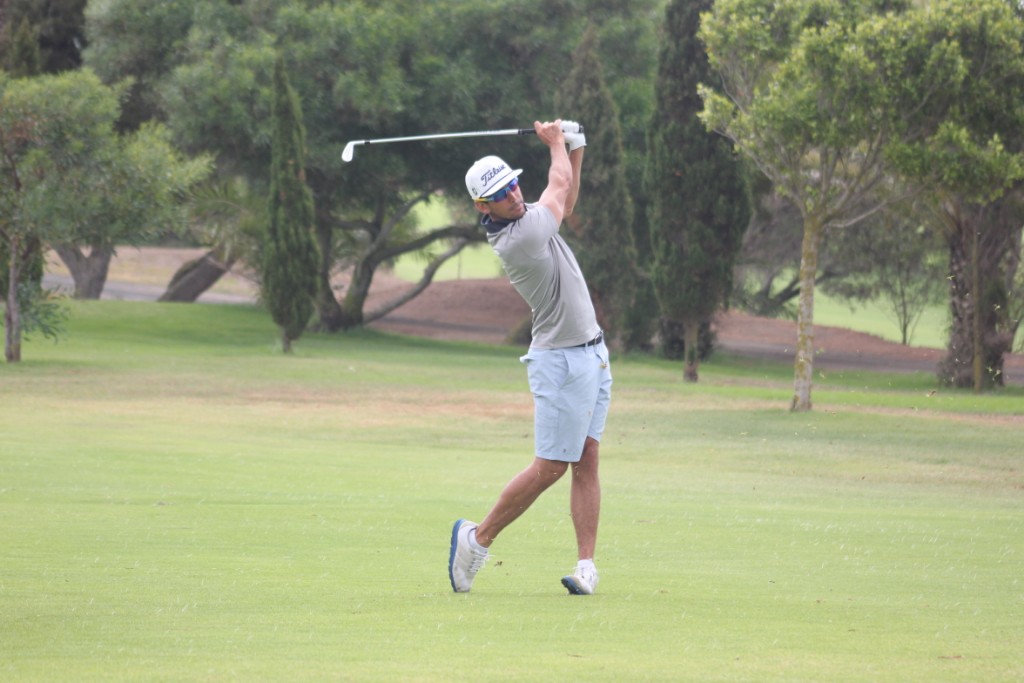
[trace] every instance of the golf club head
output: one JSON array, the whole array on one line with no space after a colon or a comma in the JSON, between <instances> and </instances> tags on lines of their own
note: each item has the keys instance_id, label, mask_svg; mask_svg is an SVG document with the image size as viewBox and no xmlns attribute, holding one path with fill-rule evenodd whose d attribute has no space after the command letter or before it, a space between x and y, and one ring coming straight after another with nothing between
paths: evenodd
<instances>
[{"instance_id":1,"label":"golf club head","mask_svg":"<svg viewBox=\"0 0 1024 683\"><path fill-rule=\"evenodd\" d=\"M343 150L341 157L344 162L351 162L354 157L354 149L358 141L351 141L346 144Z\"/></svg>"}]
</instances>

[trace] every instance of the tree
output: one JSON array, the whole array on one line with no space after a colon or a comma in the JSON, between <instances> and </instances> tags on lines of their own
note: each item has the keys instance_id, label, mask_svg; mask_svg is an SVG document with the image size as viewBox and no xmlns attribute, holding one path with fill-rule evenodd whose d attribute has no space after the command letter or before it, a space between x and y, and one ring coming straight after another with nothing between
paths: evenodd
<instances>
[{"instance_id":1,"label":"tree","mask_svg":"<svg viewBox=\"0 0 1024 683\"><path fill-rule=\"evenodd\" d=\"M876 191L890 181L887 160L906 142L930 137L938 126L930 102L935 93L955 86L962 77L961 61L949 41L936 43L922 28L921 12L906 10L906 3L777 0L719 0L704 17L700 33L721 83L719 87L702 86L705 123L724 134L771 179L777 191L799 210L803 227L801 250L798 332L791 411L810 411L814 353L813 330L814 293L821 243L826 230L850 228L898 197ZM872 14L881 6L889 10L883 15Z\"/></svg>"},{"instance_id":2,"label":"tree","mask_svg":"<svg viewBox=\"0 0 1024 683\"><path fill-rule=\"evenodd\" d=\"M71 198L76 204L50 219L56 222L65 221L70 227L68 238L51 244L71 273L75 286L73 297L81 299L98 299L105 285L110 262L119 244L135 243L162 232L180 232L186 221L185 199L188 191L209 174L209 158L201 156L193 160L186 159L171 144L169 131L161 125L150 123L131 134L117 135L112 120L110 145L115 150L103 177L80 177L77 172L68 173L64 181L68 189L76 188L87 201ZM96 189L97 182L105 183Z\"/></svg>"},{"instance_id":3,"label":"tree","mask_svg":"<svg viewBox=\"0 0 1024 683\"><path fill-rule=\"evenodd\" d=\"M778 193L766 176L755 170L747 174L750 181L752 215L737 258L734 271L734 290L730 301L731 305L757 316L796 318L796 309L789 304L799 295L799 268L802 225L799 213L792 204Z\"/></svg>"},{"instance_id":4,"label":"tree","mask_svg":"<svg viewBox=\"0 0 1024 683\"><path fill-rule=\"evenodd\" d=\"M117 128L124 133L135 130L148 121L167 121L160 85L185 58L184 46L197 15L200 0L140 0L115 2L89 3L85 13L90 44L84 53L85 63L97 72L105 82L126 87ZM255 226L265 218L265 177L270 158L262 161L265 165L258 184L228 168L190 197L193 219L179 237L209 247L204 254L185 263L175 272L159 300L171 302L194 302L228 272L243 254L251 257L249 263L259 268L258 247L263 228Z\"/></svg>"},{"instance_id":5,"label":"tree","mask_svg":"<svg viewBox=\"0 0 1024 683\"><path fill-rule=\"evenodd\" d=\"M921 11L920 30L925 40L943 48L957 59L958 78L946 88L935 93L929 105L939 123L935 134L900 147L893 156L897 170L926 190L935 205L940 231L948 248L951 327L947 353L939 368L939 378L945 384L981 390L1002 384L1003 355L1011 350L1017 322L1011 319L1008 298L1019 262L1022 221L1019 196L1024 168L1024 23L1005 0L973 0L969 3L942 0Z\"/></svg>"},{"instance_id":6,"label":"tree","mask_svg":"<svg viewBox=\"0 0 1024 683\"><path fill-rule=\"evenodd\" d=\"M938 1L910 7L905 3L817 3L812 7L792 2L770 4L745 0L716 4L714 28L708 27L709 46L728 55L719 62L729 96L708 103L708 119L728 127L730 101L744 111L732 123L732 134L753 141L760 167L801 210L804 226L800 294L801 300L794 409L810 408L811 316L814 295L804 285L813 283L818 250L824 230L851 226L889 201L871 201L874 190L888 185L891 191L874 193L876 197L896 197L890 188L909 182L936 201L950 252L951 303L953 318L949 357L962 365L968 357L977 388L981 387L984 368L990 367L989 382L995 382L1010 325L1003 314L990 315L982 301L991 295L994 306L1004 297L1013 259L1006 259L1020 225L982 230L990 209L1021 176L1021 24L1004 0ZM888 11L883 17L870 14L882 5ZM827 119L816 117L814 112L831 111ZM994 274L988 287L982 273ZM770 41L764 26L774 26Z\"/></svg>"},{"instance_id":7,"label":"tree","mask_svg":"<svg viewBox=\"0 0 1024 683\"><path fill-rule=\"evenodd\" d=\"M314 213L313 197L305 182L305 138L300 103L288 80L283 61L279 58L275 64L274 81L272 159L267 232L263 250L261 290L263 300L281 331L282 347L285 353L291 352L292 342L301 336L313 313L313 303L316 290L316 268L318 257L313 237Z\"/></svg>"},{"instance_id":8,"label":"tree","mask_svg":"<svg viewBox=\"0 0 1024 683\"><path fill-rule=\"evenodd\" d=\"M580 200L568 223L578 237L573 240L580 266L586 274L598 318L609 339L614 339L619 335L625 313L633 304L638 281L637 260L632 233L633 210L624 175L622 133L616 105L604 80L603 66L600 59L596 28L591 24L574 52L573 65L558 96L556 106L565 118L578 118L587 131L588 144L581 181Z\"/></svg>"},{"instance_id":9,"label":"tree","mask_svg":"<svg viewBox=\"0 0 1024 683\"><path fill-rule=\"evenodd\" d=\"M0 79L0 221L0 234L9 254L5 315L5 355L9 363L20 361L22 332L18 291L24 281L26 265L34 249L82 241L103 248L166 221L180 220L178 201L182 193L207 174L208 159L183 160L169 144L167 131L155 125L147 126L131 137L122 138L113 131L118 112L118 90L104 86L89 70L14 80Z\"/></svg>"},{"instance_id":10,"label":"tree","mask_svg":"<svg viewBox=\"0 0 1024 683\"><path fill-rule=\"evenodd\" d=\"M923 209L921 202L912 202L888 207L863 223L858 230L839 231L830 238L832 250L846 254L845 275L823 282L823 292L853 301L882 300L900 330L902 345L909 345L918 321L928 306L940 302L947 289L946 283L947 265L941 241L930 226L930 214Z\"/></svg>"},{"instance_id":11,"label":"tree","mask_svg":"<svg viewBox=\"0 0 1024 683\"><path fill-rule=\"evenodd\" d=\"M3 23L4 16L0 16L0 66L10 77L17 78L34 76L40 72L41 64L37 32L30 24L27 18L22 17L15 28L12 22ZM40 284L44 268L44 256L36 244L34 251L24 254L21 259L23 263L22 276L25 280ZM8 274L6 266L10 261L7 242L0 240L0 292L8 293ZM32 305L32 298L21 300L22 307L26 308Z\"/></svg>"},{"instance_id":12,"label":"tree","mask_svg":"<svg viewBox=\"0 0 1024 683\"><path fill-rule=\"evenodd\" d=\"M82 51L87 43L84 30L85 21L84 14L86 0L11 0L6 8L7 18L11 23L0 34L0 63L15 77L30 77L42 73L53 74L78 69L82 62ZM58 250L58 254L77 278L76 290L83 298L97 282L103 284L111 255L101 250L88 254ZM5 41L3 34L14 26L19 27L12 39ZM31 258L42 262L45 256L40 253Z\"/></svg>"},{"instance_id":13,"label":"tree","mask_svg":"<svg viewBox=\"0 0 1024 683\"><path fill-rule=\"evenodd\" d=\"M977 392L1003 384L1002 372L1005 354L1011 351L1019 320L1010 301L1013 280L1020 263L1022 215L1018 197L1005 195L991 201L970 201L961 196L949 196L939 206L942 234L947 244L949 258L948 277L951 324L946 357L940 362L937 373L940 382L948 386L972 388Z\"/></svg>"},{"instance_id":14,"label":"tree","mask_svg":"<svg viewBox=\"0 0 1024 683\"><path fill-rule=\"evenodd\" d=\"M599 56L602 61L606 83L618 108L623 152L620 164L633 209L632 240L636 257L635 268L640 275L635 281L635 290L630 305L623 311L620 321L619 341L624 350L651 350L658 316L658 306L648 274L651 257L647 211L648 203L643 184L647 155L647 133L654 105L653 85L657 68L660 26L664 15L664 0L632 0L625 12L614 3L589 3L581 10L598 29ZM593 155L594 145L590 145L589 155Z\"/></svg>"},{"instance_id":15,"label":"tree","mask_svg":"<svg viewBox=\"0 0 1024 683\"><path fill-rule=\"evenodd\" d=\"M401 0L367 3L310 3L298 0L225 2L186 0L191 12L185 29L153 0L112 0L90 6L90 21L92 42L86 60L105 61L104 78L113 83L133 65L141 72L150 63L143 100L155 104L187 151L215 153L221 183L242 175L253 189L267 184L271 68L278 45L303 105L308 142L307 181L315 197L317 239L321 254L316 323L325 330L347 329L380 317L427 287L441 262L484 235L467 211L450 225L428 229L416 225L412 215L418 203L446 200L465 207L463 176L472 160L491 152L513 157L534 177L544 178L544 149L518 140L482 139L380 147L359 155L351 165L339 160L347 140L408 135L425 132L521 127L538 118L556 116L552 102L582 28L580 16L594 16L605 48L617 51L607 78L615 95L631 105L620 110L634 137L646 82L632 76L644 73L654 26L644 20L655 0L574 0L553 4L544 0L504 0L487 6L460 2L425 3ZM415 250L428 255L420 282L374 311L363 311L376 268ZM157 53L143 37L129 39L134 61L114 45L125 33L142 36L156 28L158 15L175 38L151 37L154 42L172 41L175 49ZM345 268L350 275L342 295L334 296L332 277ZM155 14L131 9L133 4L154 5Z\"/></svg>"},{"instance_id":16,"label":"tree","mask_svg":"<svg viewBox=\"0 0 1024 683\"><path fill-rule=\"evenodd\" d=\"M0 168L3 178L0 188L0 238L4 243L6 257L5 357L8 362L21 361L23 284L34 255L49 238L61 235L68 228L65 223L54 225L38 215L47 213L47 200L64 189L63 176L72 173L80 166L90 166L103 152L103 120L116 109L116 96L99 88L98 83L74 76L8 80L0 77Z\"/></svg>"},{"instance_id":17,"label":"tree","mask_svg":"<svg viewBox=\"0 0 1024 683\"><path fill-rule=\"evenodd\" d=\"M14 78L23 78L38 75L42 69L42 57L39 45L39 31L22 12L10 12L8 8L1 8L0 13L0 68ZM45 326L47 318L45 311L57 310L47 302L49 298L41 285L45 258L40 244L30 241L25 252L18 257L22 264L21 272L22 282L17 288L20 310L24 321L23 330L28 333L34 319ZM6 266L11 260L6 241L0 240L0 287L0 292L8 293L8 272Z\"/></svg>"},{"instance_id":18,"label":"tree","mask_svg":"<svg viewBox=\"0 0 1024 683\"><path fill-rule=\"evenodd\" d=\"M192 22L178 52L178 61L154 87L163 111L183 145L192 150L216 153L222 181L241 175L252 188L267 187L271 69L278 44L292 78L292 84L306 105L304 115L310 140L306 179L316 198L317 234L320 249L318 313L323 329L344 329L385 313L389 308L364 315L363 307L375 269L404 252L418 250L437 241L451 241L452 247L437 258L449 258L471 240L483 239L476 225L449 226L420 236L410 218L413 207L433 197L443 183L453 190L461 173L440 174L446 161L430 154L429 146L410 146L408 157L416 160L416 168L387 150L364 156L346 167L339 155L347 139L388 135L396 124L396 109L405 110L406 125L414 131L458 125L464 116L457 112L433 123L428 114L440 103L453 108L465 103L444 94L462 92L472 80L460 71L458 58L447 61L426 41L437 39L448 22L425 28L421 22L434 21L432 12L397 11L392 2L381 8L280 3L266 8L255 2L231 4L195 1ZM334 297L331 277L345 265L352 266L352 275L341 302ZM436 259L426 270L417 292L427 285L439 264Z\"/></svg>"},{"instance_id":19,"label":"tree","mask_svg":"<svg viewBox=\"0 0 1024 683\"><path fill-rule=\"evenodd\" d=\"M84 12L87 0L7 0L7 6L0 8L0 18L8 24L0 32L0 52L4 52L3 44L12 44L4 39L7 30L15 31L19 34L26 28L37 48L36 56L38 71L25 72L18 70L26 64L21 57L14 57L12 74L17 76L32 75L39 73L53 74L79 68L82 62L81 52L86 44ZM0 64L7 65L12 56L0 54ZM19 46L16 39L12 48L23 56L24 45Z\"/></svg>"},{"instance_id":20,"label":"tree","mask_svg":"<svg viewBox=\"0 0 1024 683\"><path fill-rule=\"evenodd\" d=\"M40 73L42 65L36 29L32 27L27 18L23 18L16 25L12 23L5 24L0 32L0 68L6 71L13 77L28 77Z\"/></svg>"},{"instance_id":21,"label":"tree","mask_svg":"<svg viewBox=\"0 0 1024 683\"><path fill-rule=\"evenodd\" d=\"M731 305L757 316L797 318L796 302L800 294L799 272L803 227L799 211L777 191L762 173L747 173L751 180L753 216L744 236L734 275L737 285L731 298ZM875 242L858 237L859 230L833 229L824 234L818 260L817 284L827 288L830 292L854 295L865 290L863 286L865 279L875 279L876 254L870 255L858 251L861 245L872 248ZM903 225L900 220L891 225Z\"/></svg>"},{"instance_id":22,"label":"tree","mask_svg":"<svg viewBox=\"0 0 1024 683\"><path fill-rule=\"evenodd\" d=\"M239 261L258 265L260 261L260 248L265 236L266 196L255 194L247 179L240 175L225 181L211 180L190 194L188 207L190 218L187 235L202 245L212 245L205 253L184 263L174 274L165 291L157 300L164 302L194 302Z\"/></svg>"},{"instance_id":23,"label":"tree","mask_svg":"<svg viewBox=\"0 0 1024 683\"><path fill-rule=\"evenodd\" d=\"M650 221L653 258L652 279L663 318L683 327L685 360L684 378L697 382L699 362L698 339L701 326L726 302L731 288L733 264L750 217L746 186L728 140L706 130L699 117L702 106L696 87L710 76L707 57L696 37L700 12L711 7L710 0L673 0L666 8L665 37L659 61L655 109L648 146L647 193L651 202Z\"/></svg>"},{"instance_id":24,"label":"tree","mask_svg":"<svg viewBox=\"0 0 1024 683\"><path fill-rule=\"evenodd\" d=\"M127 82L127 88L122 105L119 129L124 131L137 129L144 121L164 120L166 116L157 86L183 58L183 47L195 17L197 0L127 0L87 4L85 11L86 32L91 39L83 54L84 63L91 68L108 84Z\"/></svg>"}]
</instances>

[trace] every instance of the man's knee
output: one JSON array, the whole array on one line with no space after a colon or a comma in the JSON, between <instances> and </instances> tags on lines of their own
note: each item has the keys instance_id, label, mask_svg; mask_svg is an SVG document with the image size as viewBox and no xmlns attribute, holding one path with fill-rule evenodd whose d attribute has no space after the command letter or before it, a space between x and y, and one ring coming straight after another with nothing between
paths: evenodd
<instances>
[{"instance_id":1,"label":"man's knee","mask_svg":"<svg viewBox=\"0 0 1024 683\"><path fill-rule=\"evenodd\" d=\"M540 477L551 483L553 483L563 476L567 469L568 463L561 461L544 459L539 457L535 459L534 467Z\"/></svg>"},{"instance_id":2,"label":"man's knee","mask_svg":"<svg viewBox=\"0 0 1024 683\"><path fill-rule=\"evenodd\" d=\"M599 442L591 437L587 437L585 441L581 456L580 462L586 461L591 462L591 461L596 463L599 451Z\"/></svg>"}]
</instances>

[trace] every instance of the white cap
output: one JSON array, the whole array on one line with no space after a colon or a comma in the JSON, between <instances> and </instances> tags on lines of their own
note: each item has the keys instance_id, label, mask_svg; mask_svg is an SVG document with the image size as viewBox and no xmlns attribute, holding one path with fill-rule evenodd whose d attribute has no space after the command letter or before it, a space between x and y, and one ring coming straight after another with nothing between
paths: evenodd
<instances>
[{"instance_id":1,"label":"white cap","mask_svg":"<svg viewBox=\"0 0 1024 683\"><path fill-rule=\"evenodd\" d=\"M498 191L522 173L522 169L513 169L503 160L499 157L493 155L482 158L475 162L466 174L466 183L468 192L474 201L482 199Z\"/></svg>"}]
</instances>

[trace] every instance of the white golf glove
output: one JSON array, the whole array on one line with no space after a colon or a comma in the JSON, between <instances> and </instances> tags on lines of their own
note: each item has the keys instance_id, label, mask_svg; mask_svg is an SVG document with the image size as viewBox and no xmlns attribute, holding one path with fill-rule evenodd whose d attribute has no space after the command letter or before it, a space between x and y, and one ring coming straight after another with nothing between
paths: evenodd
<instances>
[{"instance_id":1,"label":"white golf glove","mask_svg":"<svg viewBox=\"0 0 1024 683\"><path fill-rule=\"evenodd\" d=\"M574 121L562 120L562 130L570 151L586 146L586 140L580 124Z\"/></svg>"}]
</instances>

